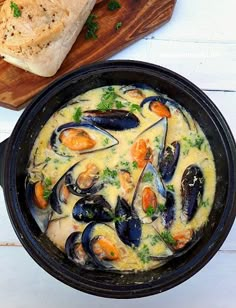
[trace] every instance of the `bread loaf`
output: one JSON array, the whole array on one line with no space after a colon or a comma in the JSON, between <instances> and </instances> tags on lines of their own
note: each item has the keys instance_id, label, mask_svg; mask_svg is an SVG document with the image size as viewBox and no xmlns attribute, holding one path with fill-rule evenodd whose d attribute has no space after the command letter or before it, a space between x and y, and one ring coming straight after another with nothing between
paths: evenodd
<instances>
[{"instance_id":1,"label":"bread loaf","mask_svg":"<svg viewBox=\"0 0 236 308\"><path fill-rule=\"evenodd\" d=\"M66 56L70 50L95 4L95 0L16 0L14 1L6 0L1 9L0 14L0 54L4 60L30 72L41 76L48 77L53 76L60 67ZM20 16L14 16L15 12L13 6L17 8Z\"/></svg>"}]
</instances>

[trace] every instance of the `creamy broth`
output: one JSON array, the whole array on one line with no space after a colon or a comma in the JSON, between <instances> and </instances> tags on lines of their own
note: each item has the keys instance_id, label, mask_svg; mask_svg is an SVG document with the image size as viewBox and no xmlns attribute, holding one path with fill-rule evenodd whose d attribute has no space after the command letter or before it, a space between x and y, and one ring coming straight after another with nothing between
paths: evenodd
<instances>
[{"instance_id":1,"label":"creamy broth","mask_svg":"<svg viewBox=\"0 0 236 308\"><path fill-rule=\"evenodd\" d=\"M78 96L61 109L54 113L41 130L36 140L31 154L27 180L28 204L35 219L41 229L57 247L76 263L88 268L100 267L104 269L128 272L149 270L160 266L178 251L187 247L193 238L206 223L214 201L216 178L214 161L209 142L198 124L185 109L165 96L149 88L112 86L94 89ZM85 111L99 110L99 114L106 113L105 109L127 111L126 116L133 127L121 130L109 129L93 123L90 117L88 126L83 126L84 118L89 114ZM183 202L183 174L190 165L202 174L202 180L195 177L190 185L200 185L196 201L196 208L187 217ZM108 204L106 215L110 215L111 219L94 218L91 212L85 218L77 209L78 220L74 215L74 208L84 197L87 201L79 209L88 207L88 212L95 209L87 204L95 201L94 196L102 196ZM180 147L179 154L174 172L170 179L163 181L160 163L168 147L174 151L172 144L177 141ZM79 133L90 143L87 149L71 150L67 145L69 134ZM92 182L86 194L79 196L68 190L70 180L75 186L78 178L84 186L84 176ZM59 210L55 211L51 190L58 186ZM157 101L157 112L152 100L142 105L143 100L153 96L161 96L161 103ZM128 208L130 217L118 214L118 199L121 207ZM173 197L172 207L167 214L166 191ZM67 123L75 122L74 131L57 129ZM134 221L134 227L125 227L126 235L120 235L119 231L127 222ZM91 240L90 245L83 244L87 235ZM138 155L146 145L146 156ZM145 191L150 204L145 205ZM160 191L156 186L156 176L160 184ZM65 177L71 167L71 177ZM91 194L91 187L96 190ZM94 130L94 125L100 128ZM138 239L131 239L135 235ZM134 119L138 120L136 125ZM59 185L60 180L63 185Z\"/></svg>"}]
</instances>

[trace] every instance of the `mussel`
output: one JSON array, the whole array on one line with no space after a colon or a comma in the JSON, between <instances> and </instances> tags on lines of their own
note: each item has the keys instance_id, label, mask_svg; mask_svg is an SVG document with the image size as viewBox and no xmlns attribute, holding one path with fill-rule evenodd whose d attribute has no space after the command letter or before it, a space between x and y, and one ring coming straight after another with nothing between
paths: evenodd
<instances>
[{"instance_id":1,"label":"mussel","mask_svg":"<svg viewBox=\"0 0 236 308\"><path fill-rule=\"evenodd\" d=\"M84 154L97 151L103 150L114 146L118 144L118 140L106 131L99 128L89 123L82 122L80 123L75 123L71 122L60 126L53 132L50 139L50 143L51 147L57 154L62 156L73 157L79 154Z\"/></svg>"},{"instance_id":2,"label":"mussel","mask_svg":"<svg viewBox=\"0 0 236 308\"><path fill-rule=\"evenodd\" d=\"M170 228L173 222L175 215L175 199L173 193L169 191L167 191L166 194L166 201L164 209L162 212L163 223L165 228L168 229Z\"/></svg>"},{"instance_id":3,"label":"mussel","mask_svg":"<svg viewBox=\"0 0 236 308\"><path fill-rule=\"evenodd\" d=\"M117 204L115 210L115 225L117 233L122 242L129 246L133 247L138 247L140 243L141 234L142 230L141 227L141 223L134 209L132 209L125 199L121 198L118 195Z\"/></svg>"},{"instance_id":4,"label":"mussel","mask_svg":"<svg viewBox=\"0 0 236 308\"><path fill-rule=\"evenodd\" d=\"M130 129L139 126L140 122L138 118L134 114L124 110L118 110L112 109L114 110L109 110L104 112L96 110L92 110L86 111L83 114L83 118L84 120L104 129L119 131Z\"/></svg>"},{"instance_id":5,"label":"mussel","mask_svg":"<svg viewBox=\"0 0 236 308\"><path fill-rule=\"evenodd\" d=\"M163 180L166 182L170 181L173 176L174 173L178 162L180 151L180 143L177 141L173 141L170 146L166 147L165 151L162 152L161 155L159 162L159 170Z\"/></svg>"},{"instance_id":6,"label":"mussel","mask_svg":"<svg viewBox=\"0 0 236 308\"><path fill-rule=\"evenodd\" d=\"M94 222L90 222L86 227L83 232L81 237L83 248L84 250L91 259L95 266L99 268L110 270L114 270L116 262L120 261L120 254L121 256L120 250L121 244L117 235L114 229L109 226L105 224L98 224Z\"/></svg>"},{"instance_id":7,"label":"mussel","mask_svg":"<svg viewBox=\"0 0 236 308\"><path fill-rule=\"evenodd\" d=\"M63 175L55 185L52 190L52 192L50 196L50 204L52 209L59 214L62 214L62 207L67 204L67 200L69 197L70 192L69 191L67 185L66 187L65 179L65 175Z\"/></svg>"},{"instance_id":8,"label":"mussel","mask_svg":"<svg viewBox=\"0 0 236 308\"><path fill-rule=\"evenodd\" d=\"M43 193L43 186L42 182L32 183L27 180L26 183L26 202L31 214L42 232L45 232L48 226L49 221L51 216L52 210L47 200L44 198Z\"/></svg>"},{"instance_id":9,"label":"mussel","mask_svg":"<svg viewBox=\"0 0 236 308\"><path fill-rule=\"evenodd\" d=\"M154 89L147 85L143 83L134 83L136 84L126 85L121 87L120 90L125 94L127 94L133 98L140 99L146 98L145 97L145 95L142 90L150 90L154 91Z\"/></svg>"},{"instance_id":10,"label":"mussel","mask_svg":"<svg viewBox=\"0 0 236 308\"><path fill-rule=\"evenodd\" d=\"M138 135L133 144L131 148L131 155L134 161L137 162L139 168L143 168L148 162L152 162L156 167L163 151L167 132L167 126L168 126L166 118L163 118L146 129L142 133Z\"/></svg>"},{"instance_id":11,"label":"mussel","mask_svg":"<svg viewBox=\"0 0 236 308\"><path fill-rule=\"evenodd\" d=\"M158 217L159 213L158 206L164 206L166 202L166 191L161 179L157 171L151 163L148 163L144 169L139 179L134 195L132 203L132 208L135 209L140 219L144 223L150 223Z\"/></svg>"},{"instance_id":12,"label":"mussel","mask_svg":"<svg viewBox=\"0 0 236 308\"><path fill-rule=\"evenodd\" d=\"M72 213L74 219L78 221L88 222L92 221L101 222L108 222L112 221L114 216L110 205L105 199L102 195L92 195L80 199L74 206Z\"/></svg>"},{"instance_id":13,"label":"mussel","mask_svg":"<svg viewBox=\"0 0 236 308\"><path fill-rule=\"evenodd\" d=\"M101 190L104 186L104 183L100 180L99 175L99 169L96 164L95 164L90 161L85 159L77 163L73 166L66 172L65 179L65 183L67 188L72 194L83 197L94 194Z\"/></svg>"},{"instance_id":14,"label":"mussel","mask_svg":"<svg viewBox=\"0 0 236 308\"><path fill-rule=\"evenodd\" d=\"M82 233L80 232L74 232L70 234L70 235L67 239L65 245L65 251L67 255L70 260L77 264L84 265L89 262L89 258L88 256L84 250L81 239Z\"/></svg>"},{"instance_id":15,"label":"mussel","mask_svg":"<svg viewBox=\"0 0 236 308\"><path fill-rule=\"evenodd\" d=\"M182 203L183 219L186 221L191 221L191 220L194 216L196 212L200 202L202 200L204 189L204 177L202 172L199 166L195 165L191 165L186 168L186 169L183 174L181 182L181 189Z\"/></svg>"}]
</instances>

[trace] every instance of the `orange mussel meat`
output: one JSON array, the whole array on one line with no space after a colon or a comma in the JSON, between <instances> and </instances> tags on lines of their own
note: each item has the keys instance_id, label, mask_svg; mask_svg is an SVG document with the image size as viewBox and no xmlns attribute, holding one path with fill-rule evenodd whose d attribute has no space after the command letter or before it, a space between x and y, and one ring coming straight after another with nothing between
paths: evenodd
<instances>
[{"instance_id":1,"label":"orange mussel meat","mask_svg":"<svg viewBox=\"0 0 236 308\"><path fill-rule=\"evenodd\" d=\"M140 139L134 143L131 149L131 153L133 160L137 162L139 168L143 168L148 162L152 162L152 150L148 145L148 140Z\"/></svg>"},{"instance_id":2,"label":"orange mussel meat","mask_svg":"<svg viewBox=\"0 0 236 308\"><path fill-rule=\"evenodd\" d=\"M91 137L87 132L82 129L79 129L71 128L64 131L60 134L60 140L64 146L65 146L71 150L74 151L81 151L93 148L96 144L96 141L93 139Z\"/></svg>"}]
</instances>

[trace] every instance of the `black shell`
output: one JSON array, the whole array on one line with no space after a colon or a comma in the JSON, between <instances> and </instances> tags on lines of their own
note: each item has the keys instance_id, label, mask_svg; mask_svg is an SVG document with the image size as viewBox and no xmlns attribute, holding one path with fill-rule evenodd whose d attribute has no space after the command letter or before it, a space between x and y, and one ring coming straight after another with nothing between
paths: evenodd
<instances>
[{"instance_id":1,"label":"black shell","mask_svg":"<svg viewBox=\"0 0 236 308\"><path fill-rule=\"evenodd\" d=\"M49 199L50 203L52 209L59 214L62 214L62 206L66 204L66 200L62 200L60 196L60 191L63 185L65 185L65 175L63 175L55 185L52 190L52 192Z\"/></svg>"},{"instance_id":2,"label":"black shell","mask_svg":"<svg viewBox=\"0 0 236 308\"><path fill-rule=\"evenodd\" d=\"M173 222L175 215L175 199L173 194L169 191L166 192L166 197L165 210L162 214L164 225L166 229L170 228Z\"/></svg>"},{"instance_id":3,"label":"black shell","mask_svg":"<svg viewBox=\"0 0 236 308\"><path fill-rule=\"evenodd\" d=\"M159 170L161 174L163 180L166 182L170 181L173 176L178 162L180 151L180 143L177 141L175 141L171 143L171 146L168 146L165 150L165 151L161 153L159 161Z\"/></svg>"},{"instance_id":4,"label":"black shell","mask_svg":"<svg viewBox=\"0 0 236 308\"><path fill-rule=\"evenodd\" d=\"M85 259L80 259L78 255L75 251L76 246L81 243L81 237L82 233L80 232L73 232L67 239L65 245L65 251L69 259L76 263L76 264L85 265L88 259L88 257L83 258Z\"/></svg>"},{"instance_id":5,"label":"black shell","mask_svg":"<svg viewBox=\"0 0 236 308\"><path fill-rule=\"evenodd\" d=\"M182 206L183 214L187 221L190 221L194 216L196 212L199 205L199 203L202 198L204 190L204 179L203 174L201 170L198 166L194 165L191 165L186 168L182 177L181 184Z\"/></svg>"},{"instance_id":6,"label":"black shell","mask_svg":"<svg viewBox=\"0 0 236 308\"><path fill-rule=\"evenodd\" d=\"M112 210L110 205L105 199L102 195L91 195L93 196L88 196L80 199L74 206L72 214L73 214L74 219L78 221L89 222L93 221L100 222L109 222L113 220L113 216Z\"/></svg>"},{"instance_id":7,"label":"black shell","mask_svg":"<svg viewBox=\"0 0 236 308\"><path fill-rule=\"evenodd\" d=\"M116 220L115 225L118 236L119 236L123 243L132 247L133 246L138 247L140 243L142 229L141 228L141 223L137 215L134 210L131 210L131 208L125 199L118 197L116 206L115 213Z\"/></svg>"},{"instance_id":8,"label":"black shell","mask_svg":"<svg viewBox=\"0 0 236 308\"><path fill-rule=\"evenodd\" d=\"M116 131L120 131L137 127L140 123L139 119L133 114L127 111L123 110L119 110L113 109L115 110L109 110L104 112L96 110L92 110L86 111L83 114L83 118L84 120L96 125L97 126L102 128Z\"/></svg>"}]
</instances>

